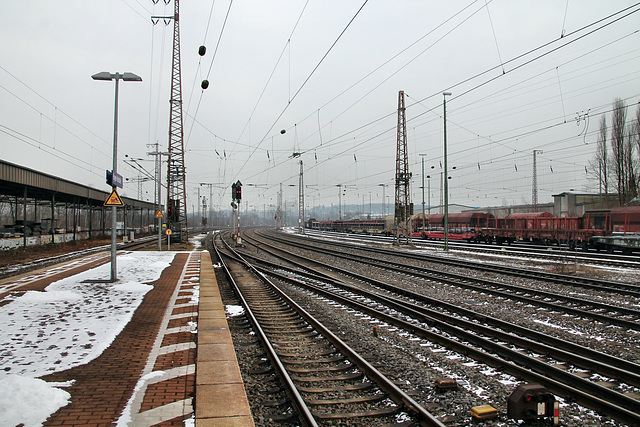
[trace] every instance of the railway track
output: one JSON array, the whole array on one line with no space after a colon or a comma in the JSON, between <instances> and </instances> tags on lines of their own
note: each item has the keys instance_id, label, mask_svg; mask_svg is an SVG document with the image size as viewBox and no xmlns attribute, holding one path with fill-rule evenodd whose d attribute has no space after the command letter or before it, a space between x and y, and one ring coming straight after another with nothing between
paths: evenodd
<instances>
[{"instance_id":1,"label":"railway track","mask_svg":"<svg viewBox=\"0 0 640 427\"><path fill-rule=\"evenodd\" d=\"M54 256L43 258L28 262L0 268L0 279L25 273L35 270L64 262L70 261L90 255L94 258L98 259L104 256L108 257L109 255L104 255L100 253L110 249L110 245L104 245ZM129 243L121 243L117 244L117 250L135 250L152 244L157 242L157 236L148 236Z\"/></svg>"},{"instance_id":2,"label":"railway track","mask_svg":"<svg viewBox=\"0 0 640 427\"><path fill-rule=\"evenodd\" d=\"M491 245L480 243L470 243L455 241L450 241L448 245L450 251L460 250L464 251L492 255L505 255L567 263L584 263L617 267L640 268L640 257L637 255L609 254L573 249L566 247L536 247L532 244L527 245L521 244L515 244L503 246ZM393 237L375 236L334 232L322 232L314 230L304 230L309 236L328 237L344 240L358 240L377 243L389 244L393 243ZM426 240L419 238L412 238L412 245L418 249L427 248L441 249L444 245L443 241Z\"/></svg>"},{"instance_id":3,"label":"railway track","mask_svg":"<svg viewBox=\"0 0 640 427\"><path fill-rule=\"evenodd\" d=\"M275 370L286 390L292 408L280 411L291 419L290 410L294 411L302 425L319 425L337 420L348 425L351 419L369 425L373 422L394 423L401 419L414 419L422 425L433 426L445 426L373 366L287 296L227 245L223 251L214 243L219 260L228 259L223 264L227 275L242 303L255 333L259 336L268 353L270 364L264 371ZM235 277L242 277L242 281L235 281Z\"/></svg>"},{"instance_id":4,"label":"railway track","mask_svg":"<svg viewBox=\"0 0 640 427\"><path fill-rule=\"evenodd\" d=\"M464 266L475 269L479 271L494 272L501 274L509 274L515 277L530 278L534 277L538 279L565 285L576 285L585 288L600 290L605 290L635 296L640 296L640 285L628 283L601 280L592 278L558 274L549 272L504 266L495 266L485 263L466 260L454 259L438 256L420 253L416 254L409 251L402 251L400 254L396 251L373 246L367 246L367 251L384 255L395 256L400 256L404 259L408 259L420 261L426 261L448 266ZM351 249L361 249L363 246L342 242L338 242L325 239L318 239L318 242L328 245ZM299 236L292 236L300 242L308 242L308 239L300 239Z\"/></svg>"},{"instance_id":5,"label":"railway track","mask_svg":"<svg viewBox=\"0 0 640 427\"><path fill-rule=\"evenodd\" d=\"M413 265L409 266L404 262L395 262L377 257L339 253L333 250L322 249L317 245L310 246L308 242L285 239L271 235L270 239L292 245L302 249L311 250L354 262L367 264L376 267L391 268L401 273L477 292L482 292L527 304L534 304L549 310L562 311L573 316L588 318L625 328L640 331L640 310L587 299L563 295L553 292L491 280L472 277L447 271L438 271ZM640 287L636 285L591 279L585 279L506 267L488 266L480 263L457 260L443 260L438 257L420 257L410 254L406 257L424 261L435 262L454 267L465 267L474 270L538 280L575 287L590 289L640 298ZM371 252L389 256L398 257L398 253L371 247ZM362 249L361 247L342 244L337 244L339 248Z\"/></svg>"},{"instance_id":6,"label":"railway track","mask_svg":"<svg viewBox=\"0 0 640 427\"><path fill-rule=\"evenodd\" d=\"M635 424L640 422L640 402L624 393L640 386L640 365L602 354L584 347L575 345L463 309L357 275L358 282L367 281L382 292L364 291L360 286L333 279L334 273L328 273L318 269L318 263L313 267L309 266L312 262L299 259L305 257L275 255L286 259L292 267L286 268L281 263L268 266L269 274L307 288L311 291L376 317L388 323L405 329L425 339L437 342L446 347L524 379L545 384L552 392L569 399L574 399L582 405L604 412L624 422ZM616 388L602 386L605 375L619 384ZM259 250L267 251L263 241ZM275 270L290 270L286 273L279 273ZM341 274L354 274L342 270Z\"/></svg>"}]
</instances>

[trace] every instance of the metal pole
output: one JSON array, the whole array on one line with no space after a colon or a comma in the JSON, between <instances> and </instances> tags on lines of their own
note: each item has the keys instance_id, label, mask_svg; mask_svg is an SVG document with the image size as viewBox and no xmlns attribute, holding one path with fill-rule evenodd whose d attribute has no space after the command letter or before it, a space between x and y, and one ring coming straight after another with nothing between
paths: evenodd
<instances>
[{"instance_id":1,"label":"metal pole","mask_svg":"<svg viewBox=\"0 0 640 427\"><path fill-rule=\"evenodd\" d=\"M431 211L431 206L430 197L431 193L430 188L430 176L428 176L428 206L429 204L428 212L430 215Z\"/></svg>"},{"instance_id":2,"label":"metal pole","mask_svg":"<svg viewBox=\"0 0 640 427\"><path fill-rule=\"evenodd\" d=\"M341 188L341 184L338 184L339 192L339 220L342 220L342 209L341 194L342 190Z\"/></svg>"},{"instance_id":3,"label":"metal pole","mask_svg":"<svg viewBox=\"0 0 640 427\"><path fill-rule=\"evenodd\" d=\"M111 282L117 281L117 272L116 249L117 232L116 228L117 224L117 207L112 205L111 235ZM117 174L117 140L118 118L118 111L119 77L120 77L119 73L115 73L115 96L114 119L114 128L113 151L113 175ZM112 184L112 190L116 191L116 186Z\"/></svg>"},{"instance_id":4,"label":"metal pole","mask_svg":"<svg viewBox=\"0 0 640 427\"><path fill-rule=\"evenodd\" d=\"M447 142L446 119L446 96L451 95L451 92L443 92L443 106L444 114L443 112L444 124L444 252L448 251L448 242L449 238L448 225L448 182L447 159Z\"/></svg>"},{"instance_id":5,"label":"metal pole","mask_svg":"<svg viewBox=\"0 0 640 427\"><path fill-rule=\"evenodd\" d=\"M157 172L156 176L157 192L157 210L160 211L161 209L161 172L161 167L162 163L161 158L159 151L159 145L160 144L156 143L156 168ZM158 246L158 251L162 251L162 218L158 217L157 220ZM167 212L167 210L164 211Z\"/></svg>"},{"instance_id":6,"label":"metal pole","mask_svg":"<svg viewBox=\"0 0 640 427\"><path fill-rule=\"evenodd\" d=\"M423 216L422 219L423 233L425 230L425 192L424 171L424 157L422 157L422 212Z\"/></svg>"}]
</instances>

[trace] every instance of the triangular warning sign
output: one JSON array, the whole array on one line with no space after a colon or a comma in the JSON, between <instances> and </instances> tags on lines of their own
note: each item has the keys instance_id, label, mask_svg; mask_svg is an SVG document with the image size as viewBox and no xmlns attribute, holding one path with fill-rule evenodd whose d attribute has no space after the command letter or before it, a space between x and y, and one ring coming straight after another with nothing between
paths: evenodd
<instances>
[{"instance_id":1,"label":"triangular warning sign","mask_svg":"<svg viewBox=\"0 0 640 427\"><path fill-rule=\"evenodd\" d=\"M124 204L122 201L115 188L114 188L111 193L107 199L103 204L105 206L124 206Z\"/></svg>"},{"instance_id":2,"label":"triangular warning sign","mask_svg":"<svg viewBox=\"0 0 640 427\"><path fill-rule=\"evenodd\" d=\"M155 218L164 218L164 216L161 210L159 208L155 215Z\"/></svg>"}]
</instances>

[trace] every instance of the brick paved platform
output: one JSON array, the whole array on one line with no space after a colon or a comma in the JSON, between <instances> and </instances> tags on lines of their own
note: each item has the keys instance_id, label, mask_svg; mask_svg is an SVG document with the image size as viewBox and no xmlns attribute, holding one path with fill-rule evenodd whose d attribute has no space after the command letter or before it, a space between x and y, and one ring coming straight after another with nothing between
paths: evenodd
<instances>
[{"instance_id":1,"label":"brick paved platform","mask_svg":"<svg viewBox=\"0 0 640 427\"><path fill-rule=\"evenodd\" d=\"M44 426L112 426L116 424L134 426L182 426L188 418L198 426L254 426L242 381L209 253L205 252L177 252L171 264L153 284L153 289L149 291L125 328L99 357L86 364L42 377L46 382L63 382L73 380L73 385L64 389L72 395L69 403L50 416ZM53 266L54 271L20 279L12 291L42 290L52 281L81 272L105 261L103 260L61 270Z\"/></svg>"}]
</instances>

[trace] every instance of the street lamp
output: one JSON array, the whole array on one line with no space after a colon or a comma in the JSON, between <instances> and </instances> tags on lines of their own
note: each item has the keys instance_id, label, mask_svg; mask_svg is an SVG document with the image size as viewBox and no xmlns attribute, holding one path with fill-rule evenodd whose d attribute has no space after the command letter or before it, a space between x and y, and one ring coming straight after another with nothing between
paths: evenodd
<instances>
[{"instance_id":1,"label":"street lamp","mask_svg":"<svg viewBox=\"0 0 640 427\"><path fill-rule=\"evenodd\" d=\"M385 199L385 187L388 185L384 184L379 184L377 185L382 187L383 194L382 197L382 215L383 219L386 219Z\"/></svg>"},{"instance_id":2,"label":"street lamp","mask_svg":"<svg viewBox=\"0 0 640 427\"><path fill-rule=\"evenodd\" d=\"M448 242L449 238L448 225L448 182L447 175L448 177L447 164L447 142L446 119L446 96L452 95L451 92L443 92L443 104L444 132L444 178L445 176L444 185L444 252L448 251Z\"/></svg>"},{"instance_id":3,"label":"street lamp","mask_svg":"<svg viewBox=\"0 0 640 427\"><path fill-rule=\"evenodd\" d=\"M422 157L422 185L421 190L422 188L422 223L423 233L425 230L425 184L424 180L425 176L424 167L424 156L427 154L420 154L418 155Z\"/></svg>"},{"instance_id":4,"label":"street lamp","mask_svg":"<svg viewBox=\"0 0 640 427\"><path fill-rule=\"evenodd\" d=\"M117 176L117 140L118 118L118 98L119 80L130 81L142 81L141 77L135 74L127 72L122 74L118 73L102 72L92 75L92 79L108 81L115 80L114 122L113 151L113 166L112 175L113 177ZM117 281L116 248L116 225L117 207L112 205L111 238L111 282ZM112 190L115 191L116 187L115 182L112 182Z\"/></svg>"},{"instance_id":5,"label":"street lamp","mask_svg":"<svg viewBox=\"0 0 640 427\"><path fill-rule=\"evenodd\" d=\"M432 176L428 175L426 177L428 181L428 202L427 202L429 207L428 208L429 215L431 213L431 209L430 196L431 193L430 188L430 181L431 177Z\"/></svg>"}]
</instances>

